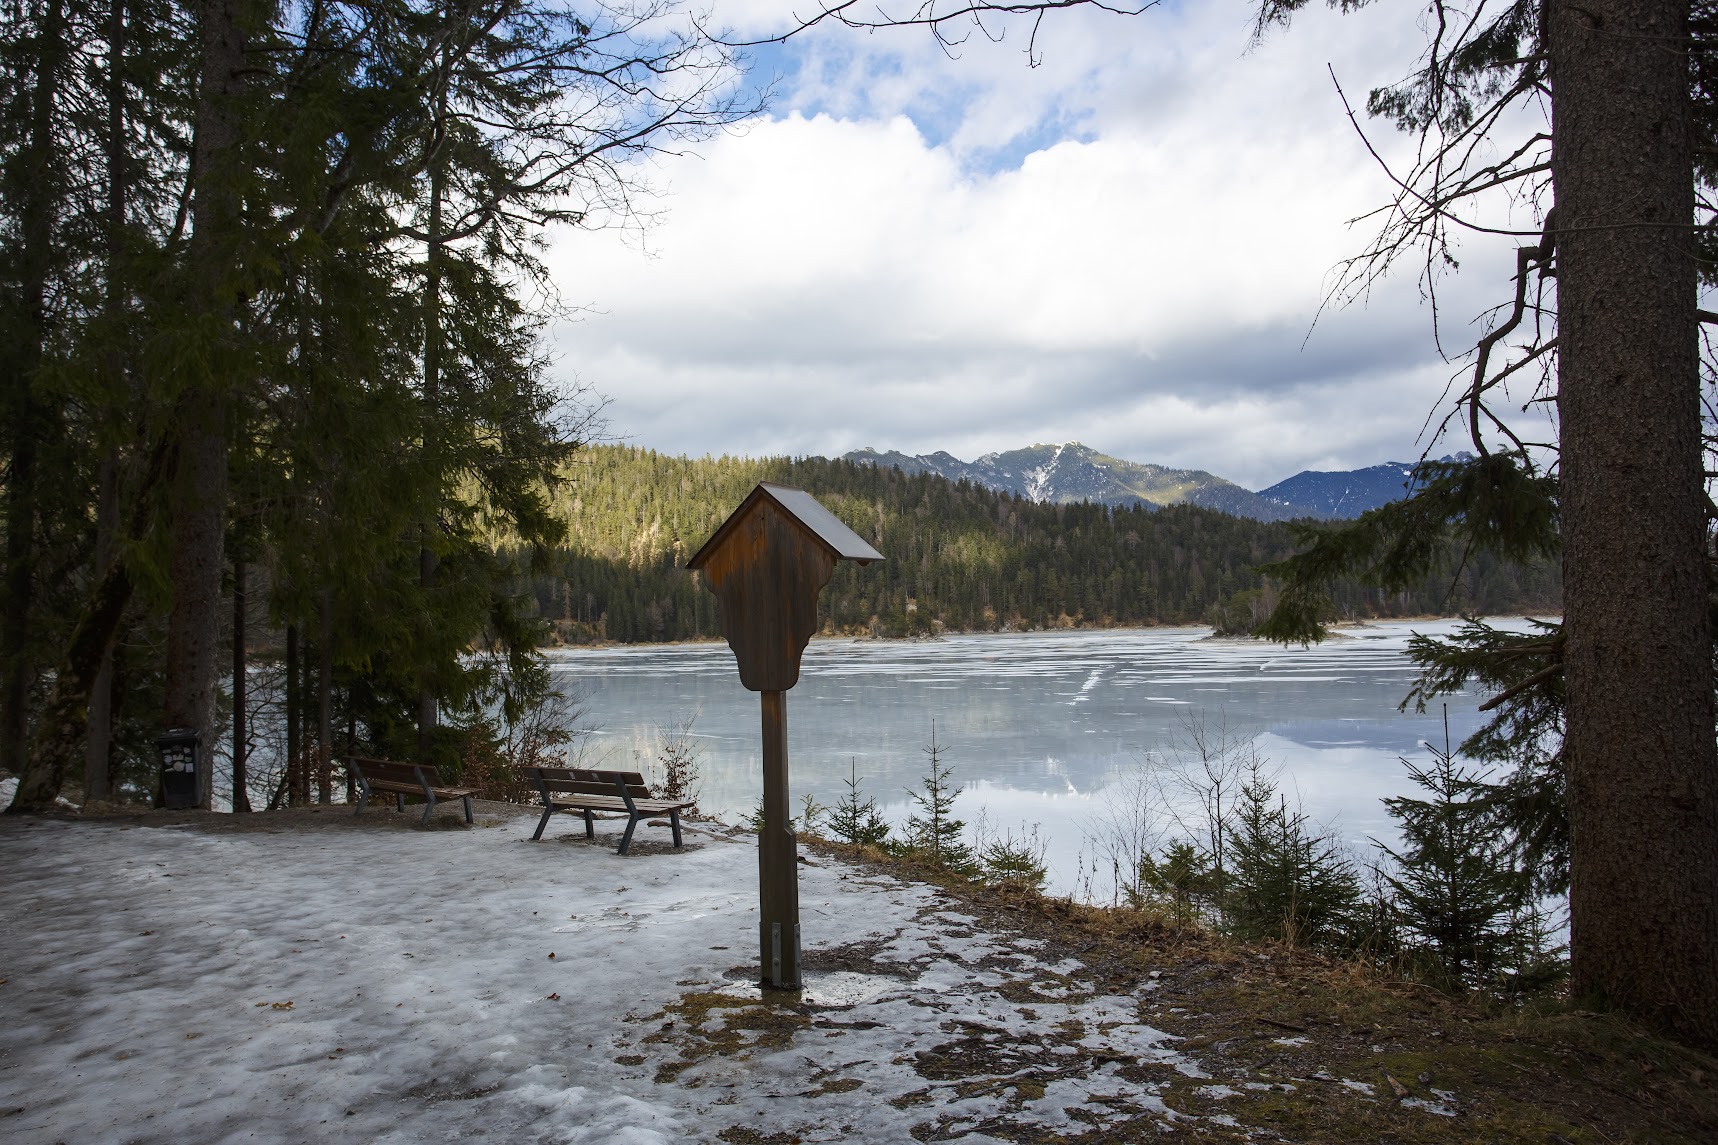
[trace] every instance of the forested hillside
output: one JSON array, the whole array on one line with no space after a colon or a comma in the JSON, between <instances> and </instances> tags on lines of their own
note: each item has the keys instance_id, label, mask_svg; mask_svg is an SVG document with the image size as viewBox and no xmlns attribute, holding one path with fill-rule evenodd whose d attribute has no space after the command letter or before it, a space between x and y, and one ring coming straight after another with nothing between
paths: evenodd
<instances>
[{"instance_id":1,"label":"forested hillside","mask_svg":"<svg viewBox=\"0 0 1718 1145\"><path fill-rule=\"evenodd\" d=\"M824 631L897 635L956 630L1198 623L1248 631L1270 604L1272 589L1254 569L1294 551L1292 529L1189 506L1152 509L1040 503L941 477L828 459L680 458L631 447L599 447L580 453L555 508L570 522L571 548L557 563L562 573L533 580L538 607L564 641L655 641L719 635L715 599L681 566L759 479L805 487L889 558L867 568L841 564L822 600ZM1407 592L1390 594L1355 584L1339 585L1331 598L1343 618L1557 609L1560 586L1556 569L1510 567L1489 558L1470 562L1452 582L1448 571Z\"/></svg>"}]
</instances>

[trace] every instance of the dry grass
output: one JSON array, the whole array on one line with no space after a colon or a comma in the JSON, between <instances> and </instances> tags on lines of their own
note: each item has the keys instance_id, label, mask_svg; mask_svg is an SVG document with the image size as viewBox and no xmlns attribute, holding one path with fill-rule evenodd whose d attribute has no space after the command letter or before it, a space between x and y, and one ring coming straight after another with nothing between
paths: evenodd
<instances>
[{"instance_id":1,"label":"dry grass","mask_svg":"<svg viewBox=\"0 0 1718 1145\"><path fill-rule=\"evenodd\" d=\"M1409 1145L1483 1141L1575 1145L1627 1142L1692 1143L1718 1141L1718 1058L1659 1038L1624 1018L1576 1010L1555 999L1520 1008L1477 998L1455 998L1350 961L1274 944L1245 944L1144 911L1089 907L1015 888L980 887L933 871L900 865L884 854L817 842L818 850L936 884L991 929L1019 932L1047 943L1043 958L1073 957L1085 964L1099 989L1144 996L1146 1021L1178 1037L1214 1077L1238 1092L1217 1104L1206 1092L1210 1083L1172 1077L1162 1092L1165 1102L1182 1113L1230 1115L1243 1134L1306 1143L1397 1142ZM1208 1124L1188 1139L1224 1134Z\"/></svg>"}]
</instances>

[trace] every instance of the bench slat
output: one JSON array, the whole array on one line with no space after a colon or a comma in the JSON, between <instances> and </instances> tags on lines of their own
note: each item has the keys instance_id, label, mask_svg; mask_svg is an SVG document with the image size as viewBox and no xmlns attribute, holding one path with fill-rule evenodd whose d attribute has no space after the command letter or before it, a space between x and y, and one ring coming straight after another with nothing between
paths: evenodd
<instances>
[{"instance_id":1,"label":"bench slat","mask_svg":"<svg viewBox=\"0 0 1718 1145\"><path fill-rule=\"evenodd\" d=\"M624 812L628 810L625 803L617 798L589 797L568 801L552 799L550 804L558 809L587 808L594 810L608 810ZM686 809L696 806L695 802L687 801L643 800L634 799L633 806L641 812L652 813L665 812L672 809Z\"/></svg>"},{"instance_id":2,"label":"bench slat","mask_svg":"<svg viewBox=\"0 0 1718 1145\"><path fill-rule=\"evenodd\" d=\"M611 783L570 782L548 781L540 781L539 787L555 793L597 796L618 796L617 786ZM649 788L641 786L629 786L626 793L635 798L652 798Z\"/></svg>"},{"instance_id":3,"label":"bench slat","mask_svg":"<svg viewBox=\"0 0 1718 1145\"><path fill-rule=\"evenodd\" d=\"M645 777L639 773L590 769L538 767L534 766L521 769L534 778L551 780L614 783L616 779L630 786L645 786Z\"/></svg>"},{"instance_id":4,"label":"bench slat","mask_svg":"<svg viewBox=\"0 0 1718 1145\"><path fill-rule=\"evenodd\" d=\"M395 782L388 780L367 779L368 785L372 790L421 795L424 789L422 784L414 782ZM439 798L458 798L476 793L481 789L474 787L443 787L431 784L430 790Z\"/></svg>"},{"instance_id":5,"label":"bench slat","mask_svg":"<svg viewBox=\"0 0 1718 1145\"><path fill-rule=\"evenodd\" d=\"M431 765L423 765L407 762L367 759L359 757L352 757L347 761L369 779L383 779L401 782L410 782L415 781L420 766L431 780L439 782L439 772Z\"/></svg>"}]
</instances>

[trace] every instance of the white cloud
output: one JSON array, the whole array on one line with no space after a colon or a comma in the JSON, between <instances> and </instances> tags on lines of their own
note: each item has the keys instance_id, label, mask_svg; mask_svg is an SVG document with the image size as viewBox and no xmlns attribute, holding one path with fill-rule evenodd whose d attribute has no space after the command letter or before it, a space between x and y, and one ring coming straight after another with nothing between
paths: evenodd
<instances>
[{"instance_id":1,"label":"white cloud","mask_svg":"<svg viewBox=\"0 0 1718 1145\"><path fill-rule=\"evenodd\" d=\"M1389 187L1344 120L1324 62L1330 61L1354 99L1407 70L1418 33L1399 11L1316 13L1249 53L1246 7L1224 3L1125 19L1078 12L1048 18L1042 68L1026 67L1019 40L969 44L952 62L921 32L811 34L765 62L790 69L776 115L661 168L668 217L640 246L611 233L564 236L552 258L564 296L597 309L557 333L564 369L611 396L614 431L668 452L835 453L859 446L975 453L1070 437L1132 459L1205 468L1258 488L1305 467L1344 467L1406 457L1451 368L1438 361L1411 269L1360 307L1325 316L1307 339L1330 267L1370 237L1346 221L1384 201ZM1496 253L1477 253L1444 297L1451 314L1475 313L1501 280ZM1371 130L1390 149L1401 145L1378 124ZM746 26L767 25L754 6Z\"/></svg>"}]
</instances>

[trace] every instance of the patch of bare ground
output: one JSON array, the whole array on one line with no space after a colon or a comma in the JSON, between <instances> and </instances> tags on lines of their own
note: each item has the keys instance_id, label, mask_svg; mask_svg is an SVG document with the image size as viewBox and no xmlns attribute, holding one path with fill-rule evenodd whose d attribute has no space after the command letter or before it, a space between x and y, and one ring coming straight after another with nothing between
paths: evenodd
<instances>
[{"instance_id":1,"label":"patch of bare ground","mask_svg":"<svg viewBox=\"0 0 1718 1145\"><path fill-rule=\"evenodd\" d=\"M1165 1122L1160 1114L1102 1121L1083 1134L1016 1133L1008 1124L945 1124L932 1112L915 1136L930 1142L979 1132L1010 1141L1271 1140L1305 1143L1534 1143L1538 1145L1600 1145L1604 1143L1700 1143L1718 1140L1718 1058L1656 1037L1623 1017L1577 1010L1553 998L1520 1008L1447 994L1349 962L1278 944L1246 944L1144 912L1083 906L1018 888L977 885L856 848L810 839L808 847L882 873L932 882L987 929L1037 941L1034 955L1048 965L1069 957L1084 965L1078 976L1100 991L1140 998L1142 1020L1171 1035L1211 1076L1203 1079L1145 1064L1123 1064L1117 1072L1133 1081L1154 1081L1165 1105L1188 1119ZM1031 1045L978 1044L957 1037L921 1059L921 1072L944 1079L996 1077L1004 1054L1024 1065L1039 1049Z\"/></svg>"}]
</instances>

